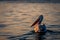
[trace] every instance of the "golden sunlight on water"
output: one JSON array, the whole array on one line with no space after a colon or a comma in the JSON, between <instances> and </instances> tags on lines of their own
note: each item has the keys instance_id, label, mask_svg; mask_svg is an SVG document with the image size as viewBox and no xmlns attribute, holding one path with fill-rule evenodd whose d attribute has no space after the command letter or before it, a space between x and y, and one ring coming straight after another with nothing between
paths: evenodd
<instances>
[{"instance_id":1,"label":"golden sunlight on water","mask_svg":"<svg viewBox=\"0 0 60 40\"><path fill-rule=\"evenodd\" d=\"M30 31L34 29L30 27L34 21L38 18L38 16L42 14L44 17L43 23L45 23L47 27L47 29L53 30L56 31L54 30L59 31L60 31L60 30L59 26L58 27L54 26L50 26L48 25L60 25L60 4L55 4L41 3L9 3L3 2L5 3L1 2L0 5L0 40L7 40L7 37L13 36L22 35L29 32ZM51 39L51 36L49 36L49 38L47 40ZM16 39L14 40L17 40L19 37ZM58 35L57 37L59 38ZM10 39L13 40L15 39ZM56 27L56 28L55 29L55 27ZM53 34L53 36L54 36L54 35ZM31 37L30 38L31 40ZM29 39L29 38L28 37L28 39ZM33 39L33 38L32 37L32 39Z\"/></svg>"}]
</instances>

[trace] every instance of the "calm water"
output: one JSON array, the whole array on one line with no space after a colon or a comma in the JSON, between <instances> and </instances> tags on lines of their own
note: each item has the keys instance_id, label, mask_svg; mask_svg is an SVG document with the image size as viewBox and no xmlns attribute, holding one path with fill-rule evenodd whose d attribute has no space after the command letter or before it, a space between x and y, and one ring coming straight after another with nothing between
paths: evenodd
<instances>
[{"instance_id":1,"label":"calm water","mask_svg":"<svg viewBox=\"0 0 60 40\"><path fill-rule=\"evenodd\" d=\"M44 3L12 3L4 2L0 2L0 40L40 40L38 39L43 40L60 40L60 4ZM39 14L40 16L42 14L44 17L44 21L43 19L42 25L44 22L46 26L48 31L47 32L45 35L40 35L40 38L36 36L38 35L36 34L32 31L34 29L30 27L34 21L38 18Z\"/></svg>"}]
</instances>

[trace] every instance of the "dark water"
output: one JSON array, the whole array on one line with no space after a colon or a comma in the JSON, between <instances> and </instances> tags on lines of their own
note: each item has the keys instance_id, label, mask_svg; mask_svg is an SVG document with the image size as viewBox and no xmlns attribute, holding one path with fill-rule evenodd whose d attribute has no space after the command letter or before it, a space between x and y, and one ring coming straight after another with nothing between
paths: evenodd
<instances>
[{"instance_id":1,"label":"dark water","mask_svg":"<svg viewBox=\"0 0 60 40\"><path fill-rule=\"evenodd\" d=\"M14 1L12 2L18 2L16 1L21 2L32 3L60 3L60 0L0 0L1 1L12 1L10 2Z\"/></svg>"},{"instance_id":2,"label":"dark water","mask_svg":"<svg viewBox=\"0 0 60 40\"><path fill-rule=\"evenodd\" d=\"M28 33L18 36L14 36L8 37L8 39L13 40L60 40L60 31L55 31L47 30L47 33L45 34L40 34L42 35L32 32L34 31L31 31Z\"/></svg>"}]
</instances>

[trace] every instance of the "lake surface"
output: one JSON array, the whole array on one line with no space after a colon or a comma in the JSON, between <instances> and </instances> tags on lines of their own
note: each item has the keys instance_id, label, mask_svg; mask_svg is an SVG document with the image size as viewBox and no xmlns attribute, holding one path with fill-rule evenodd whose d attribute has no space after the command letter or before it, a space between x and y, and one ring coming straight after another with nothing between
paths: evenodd
<instances>
[{"instance_id":1,"label":"lake surface","mask_svg":"<svg viewBox=\"0 0 60 40\"><path fill-rule=\"evenodd\" d=\"M25 3L13 2L9 3L11 2L0 2L0 40L37 40L35 39L39 40L40 39L35 36L37 35L32 32L33 28L30 27L35 20L40 16L38 15L43 15L44 17L44 21L43 19L42 25L44 23L46 25L47 29L48 30L46 34L41 36L42 38L41 40L60 40L60 4L55 3L57 4L51 3ZM44 37L42 37L42 36L43 36Z\"/></svg>"}]
</instances>

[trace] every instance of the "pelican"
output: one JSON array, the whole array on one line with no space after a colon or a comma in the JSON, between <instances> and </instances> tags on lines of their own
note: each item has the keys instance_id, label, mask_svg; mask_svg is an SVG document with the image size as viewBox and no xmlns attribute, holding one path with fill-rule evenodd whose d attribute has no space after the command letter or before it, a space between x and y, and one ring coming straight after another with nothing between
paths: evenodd
<instances>
[{"instance_id":1,"label":"pelican","mask_svg":"<svg viewBox=\"0 0 60 40\"><path fill-rule=\"evenodd\" d=\"M46 32L46 28L45 24L41 25L43 19L43 15L40 15L36 21L30 26L35 28L34 29L35 33L45 33Z\"/></svg>"}]
</instances>

